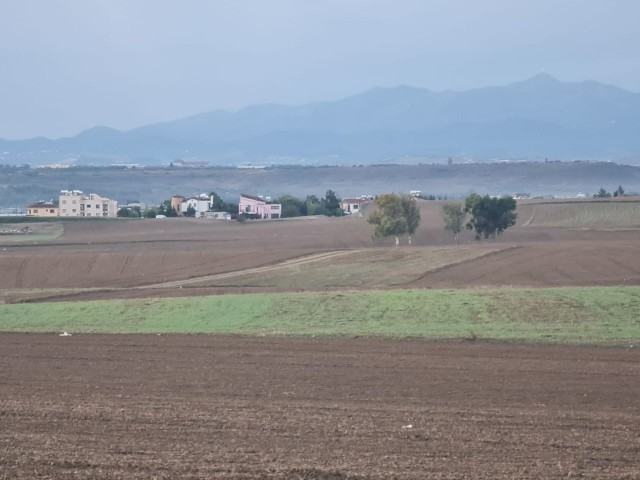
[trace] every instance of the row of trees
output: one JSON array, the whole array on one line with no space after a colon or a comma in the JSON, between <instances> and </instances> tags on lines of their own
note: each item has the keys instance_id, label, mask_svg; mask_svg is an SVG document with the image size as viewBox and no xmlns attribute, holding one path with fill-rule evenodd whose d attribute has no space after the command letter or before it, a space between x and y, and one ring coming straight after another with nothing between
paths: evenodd
<instances>
[{"instance_id":1,"label":"row of trees","mask_svg":"<svg viewBox=\"0 0 640 480\"><path fill-rule=\"evenodd\" d=\"M612 193L607 192L602 186L599 191L595 194L594 193L593 198L608 198L612 197ZM625 192L625 191L621 185L619 185L617 189L613 192L613 197L620 197L624 196Z\"/></svg>"},{"instance_id":2,"label":"row of trees","mask_svg":"<svg viewBox=\"0 0 640 480\"><path fill-rule=\"evenodd\" d=\"M341 216L343 213L341 206L341 200L333 190L328 189L324 197L319 197L315 195L308 195L304 201L289 195L283 195L275 200L282 205L282 212L281 214L283 218L312 215Z\"/></svg>"},{"instance_id":3,"label":"row of trees","mask_svg":"<svg viewBox=\"0 0 640 480\"><path fill-rule=\"evenodd\" d=\"M123 218L156 218L156 211L153 209L147 209L142 211L140 207L136 206L131 208L120 208L117 213L117 216Z\"/></svg>"},{"instance_id":4,"label":"row of trees","mask_svg":"<svg viewBox=\"0 0 640 480\"><path fill-rule=\"evenodd\" d=\"M490 239L494 240L508 228L515 225L517 217L515 200L512 196L494 197L487 195L470 194L463 203L451 203L443 205L444 223L445 229L453 234L456 245L459 241L459 235L463 228L474 231L476 240L485 239ZM466 222L468 214L470 218Z\"/></svg>"},{"instance_id":5,"label":"row of trees","mask_svg":"<svg viewBox=\"0 0 640 480\"><path fill-rule=\"evenodd\" d=\"M514 198L509 196L500 197L482 196L475 194L470 194L463 203L450 203L443 205L444 223L445 229L452 232L457 244L459 240L459 235L463 228L474 231L476 239L494 239L516 223L516 202ZM405 195L385 194L378 197L374 203L375 209L369 216L367 221L374 226L373 238L394 236L396 245L399 245L400 236L407 235L410 246L411 239L420 224L420 213L415 199Z\"/></svg>"}]
</instances>

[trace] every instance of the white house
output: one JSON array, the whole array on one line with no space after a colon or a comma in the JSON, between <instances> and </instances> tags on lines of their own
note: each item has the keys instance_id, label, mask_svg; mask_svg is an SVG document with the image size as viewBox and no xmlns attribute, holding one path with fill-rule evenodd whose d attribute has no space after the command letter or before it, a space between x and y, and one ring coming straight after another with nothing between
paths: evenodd
<instances>
[{"instance_id":1,"label":"white house","mask_svg":"<svg viewBox=\"0 0 640 480\"><path fill-rule=\"evenodd\" d=\"M106 217L113 218L117 217L118 205L117 201L106 198L94 193L86 195L80 190L62 190L59 199L59 215L62 217Z\"/></svg>"},{"instance_id":2,"label":"white house","mask_svg":"<svg viewBox=\"0 0 640 480\"><path fill-rule=\"evenodd\" d=\"M181 195L174 195L171 199L171 205L176 211L179 216L186 216L190 207L195 210L195 217L198 218L204 217L206 212L210 210L212 206L213 198L205 194L201 194L193 197L185 197Z\"/></svg>"},{"instance_id":3,"label":"white house","mask_svg":"<svg viewBox=\"0 0 640 480\"><path fill-rule=\"evenodd\" d=\"M363 206L369 203L372 200L360 198L358 199L343 199L341 202L341 207L344 213L348 215L349 214L359 213Z\"/></svg>"}]
</instances>

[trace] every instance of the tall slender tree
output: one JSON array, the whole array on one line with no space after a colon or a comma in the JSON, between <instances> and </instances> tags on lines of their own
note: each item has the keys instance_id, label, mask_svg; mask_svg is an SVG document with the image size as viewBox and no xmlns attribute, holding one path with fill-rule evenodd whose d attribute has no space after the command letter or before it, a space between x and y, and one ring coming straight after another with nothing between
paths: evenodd
<instances>
[{"instance_id":1,"label":"tall slender tree","mask_svg":"<svg viewBox=\"0 0 640 480\"><path fill-rule=\"evenodd\" d=\"M420 223L420 211L415 198L406 195L401 197L401 202L403 210L403 214L405 218L407 226L406 228L406 232L408 236L408 244L411 245L412 243L412 237L417 229Z\"/></svg>"},{"instance_id":2,"label":"tall slender tree","mask_svg":"<svg viewBox=\"0 0 640 480\"><path fill-rule=\"evenodd\" d=\"M405 196L393 194L382 194L374 202L375 208L374 212L367 218L368 223L374 225L373 237L376 238L394 236L396 246L399 246L399 237L407 233L410 245L412 236L420 224L420 213L417 205L415 199Z\"/></svg>"},{"instance_id":3,"label":"tall slender tree","mask_svg":"<svg viewBox=\"0 0 640 480\"><path fill-rule=\"evenodd\" d=\"M459 203L447 203L442 206L443 210L445 229L452 232L454 236L455 243L459 244L459 233L463 230L466 216L464 205Z\"/></svg>"}]
</instances>

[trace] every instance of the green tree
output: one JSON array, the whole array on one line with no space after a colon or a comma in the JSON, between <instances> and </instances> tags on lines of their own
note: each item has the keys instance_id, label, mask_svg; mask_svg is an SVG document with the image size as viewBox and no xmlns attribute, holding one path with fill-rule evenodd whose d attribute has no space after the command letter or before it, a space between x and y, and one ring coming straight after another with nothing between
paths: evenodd
<instances>
[{"instance_id":1,"label":"green tree","mask_svg":"<svg viewBox=\"0 0 640 480\"><path fill-rule=\"evenodd\" d=\"M323 212L323 204L322 200L315 195L308 195L305 202L307 213L307 215L321 215Z\"/></svg>"},{"instance_id":2,"label":"green tree","mask_svg":"<svg viewBox=\"0 0 640 480\"><path fill-rule=\"evenodd\" d=\"M117 217L126 218L140 218L141 214L140 207L136 207L130 208L123 207L119 209L117 213Z\"/></svg>"},{"instance_id":3,"label":"green tree","mask_svg":"<svg viewBox=\"0 0 640 480\"><path fill-rule=\"evenodd\" d=\"M222 198L215 192L210 192L209 196L211 200L210 211L225 211L226 204Z\"/></svg>"},{"instance_id":4,"label":"green tree","mask_svg":"<svg viewBox=\"0 0 640 480\"><path fill-rule=\"evenodd\" d=\"M144 211L144 217L147 218L156 218L157 215L155 210L151 209L148 209Z\"/></svg>"},{"instance_id":5,"label":"green tree","mask_svg":"<svg viewBox=\"0 0 640 480\"><path fill-rule=\"evenodd\" d=\"M594 193L593 198L607 198L611 197L611 194L601 187L599 191L595 194Z\"/></svg>"},{"instance_id":6,"label":"green tree","mask_svg":"<svg viewBox=\"0 0 640 480\"><path fill-rule=\"evenodd\" d=\"M411 245L412 243L412 237L417 229L419 225L420 221L420 211L415 198L406 195L401 197L401 202L403 210L403 214L407 224L406 231L408 235L408 244Z\"/></svg>"},{"instance_id":7,"label":"green tree","mask_svg":"<svg viewBox=\"0 0 640 480\"><path fill-rule=\"evenodd\" d=\"M451 231L453 233L455 242L457 245L459 242L459 233L463 230L466 216L464 205L457 203L447 203L442 206L444 217L445 230Z\"/></svg>"},{"instance_id":8,"label":"green tree","mask_svg":"<svg viewBox=\"0 0 640 480\"><path fill-rule=\"evenodd\" d=\"M197 212L195 208L193 206L189 205L186 212L186 216L189 217L195 217Z\"/></svg>"},{"instance_id":9,"label":"green tree","mask_svg":"<svg viewBox=\"0 0 640 480\"><path fill-rule=\"evenodd\" d=\"M218 211L227 212L233 214L237 214L239 207L238 203L232 202L227 202L222 199L216 192L210 192L211 204L210 211Z\"/></svg>"},{"instance_id":10,"label":"green tree","mask_svg":"<svg viewBox=\"0 0 640 480\"><path fill-rule=\"evenodd\" d=\"M625 191L620 184L617 189L614 192L613 196L616 197L620 197L624 196Z\"/></svg>"},{"instance_id":11,"label":"green tree","mask_svg":"<svg viewBox=\"0 0 640 480\"><path fill-rule=\"evenodd\" d=\"M341 199L337 196L335 192L330 189L326 192L323 204L324 206L324 214L328 216L342 216Z\"/></svg>"},{"instance_id":12,"label":"green tree","mask_svg":"<svg viewBox=\"0 0 640 480\"><path fill-rule=\"evenodd\" d=\"M471 215L471 219L466 223L466 228L475 231L475 237L477 240L491 238L495 240L496 235L500 235L508 228L516 224L516 201L510 196L504 196L500 198L490 197L489 195L481 196L477 194L472 194L465 199L465 206L464 211Z\"/></svg>"},{"instance_id":13,"label":"green tree","mask_svg":"<svg viewBox=\"0 0 640 480\"><path fill-rule=\"evenodd\" d=\"M129 218L130 216L130 210L127 208L120 208L117 212L117 217L125 218Z\"/></svg>"},{"instance_id":14,"label":"green tree","mask_svg":"<svg viewBox=\"0 0 640 480\"><path fill-rule=\"evenodd\" d=\"M306 215L307 211L307 207L306 203L292 196L288 195L283 195L277 199L277 203L280 203L282 207L282 218L302 216Z\"/></svg>"},{"instance_id":15,"label":"green tree","mask_svg":"<svg viewBox=\"0 0 640 480\"><path fill-rule=\"evenodd\" d=\"M398 247L400 235L408 234L409 238L409 244L411 244L411 237L415 232L420 222L420 213L415 200L410 197L393 194L384 194L377 197L374 203L375 209L367 219L368 223L374 225L373 237L376 238L394 236L396 245Z\"/></svg>"},{"instance_id":16,"label":"green tree","mask_svg":"<svg viewBox=\"0 0 640 480\"><path fill-rule=\"evenodd\" d=\"M171 205L171 200L169 199L170 200L165 200L160 206L157 212L157 214L163 215L167 217L177 217L178 215L176 211Z\"/></svg>"}]
</instances>

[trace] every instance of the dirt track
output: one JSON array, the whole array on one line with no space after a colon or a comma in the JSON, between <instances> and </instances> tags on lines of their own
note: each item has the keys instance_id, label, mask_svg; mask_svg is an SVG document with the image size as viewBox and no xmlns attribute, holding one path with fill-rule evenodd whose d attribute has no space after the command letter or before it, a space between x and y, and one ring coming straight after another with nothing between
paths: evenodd
<instances>
[{"instance_id":1,"label":"dirt track","mask_svg":"<svg viewBox=\"0 0 640 480\"><path fill-rule=\"evenodd\" d=\"M83 294L77 299L141 296L168 296L226 292L273 291L268 287L258 289L236 288L173 288L182 285L187 286L213 276L268 269L275 265L306 258L318 258L338 252L372 247L370 226L360 217L333 219L321 218L274 222L258 222L242 225L232 222L211 222L182 219L100 222L74 222L67 225L63 236L48 244L9 246L0 249L0 289L21 289L92 288L117 290ZM547 286L640 284L640 247L637 230L570 229L516 226L499 239L497 244L505 247L504 252L429 272L429 266L425 264L425 276L405 286L411 288L454 288L515 286L530 287ZM415 247L451 245L451 239L441 227L439 204L426 202L423 206L423 224L415 239ZM153 285L157 288L130 293L122 289ZM474 240L466 231L463 239L464 245L474 245Z\"/></svg>"},{"instance_id":2,"label":"dirt track","mask_svg":"<svg viewBox=\"0 0 640 480\"><path fill-rule=\"evenodd\" d=\"M251 268L224 273L203 276L169 282L154 284L150 284L139 287L140 288L149 289L181 287L187 285L221 279L230 278L241 275L263 273L271 271L278 268L299 266L322 260L333 259L348 255L358 250L344 250L342 251L337 251L318 253L297 258L289 259L267 266Z\"/></svg>"},{"instance_id":3,"label":"dirt track","mask_svg":"<svg viewBox=\"0 0 640 480\"><path fill-rule=\"evenodd\" d=\"M202 336L73 336L0 334L0 478L33 479L125 479L226 478L249 479L343 479L350 475L379 479L466 478L640 478L640 354L638 350L500 346L470 343L450 344L358 340L342 341L289 340Z\"/></svg>"}]
</instances>

